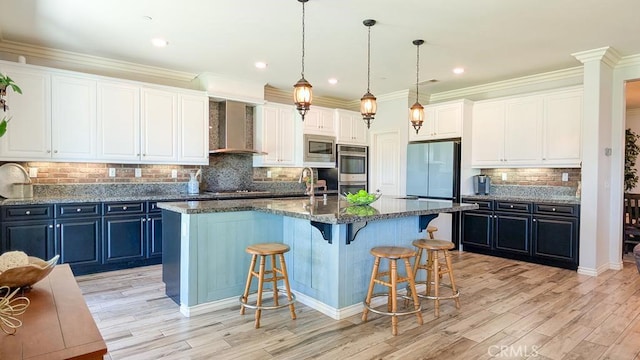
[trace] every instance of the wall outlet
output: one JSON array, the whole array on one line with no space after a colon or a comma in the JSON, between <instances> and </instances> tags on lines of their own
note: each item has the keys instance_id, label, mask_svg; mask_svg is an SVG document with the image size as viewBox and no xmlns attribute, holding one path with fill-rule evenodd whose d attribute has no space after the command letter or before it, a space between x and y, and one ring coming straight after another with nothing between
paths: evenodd
<instances>
[{"instance_id":1,"label":"wall outlet","mask_svg":"<svg viewBox=\"0 0 640 360\"><path fill-rule=\"evenodd\" d=\"M567 182L568 180L568 173L562 173L562 180L563 182Z\"/></svg>"},{"instance_id":2,"label":"wall outlet","mask_svg":"<svg viewBox=\"0 0 640 360\"><path fill-rule=\"evenodd\" d=\"M38 174L38 168L32 167L30 168L29 169L29 177L34 178L36 178Z\"/></svg>"},{"instance_id":3,"label":"wall outlet","mask_svg":"<svg viewBox=\"0 0 640 360\"><path fill-rule=\"evenodd\" d=\"M134 172L134 176L137 178L141 177L141 168L135 168Z\"/></svg>"},{"instance_id":4,"label":"wall outlet","mask_svg":"<svg viewBox=\"0 0 640 360\"><path fill-rule=\"evenodd\" d=\"M177 171L176 169L172 169L171 172L171 178L175 178L173 179L177 178Z\"/></svg>"},{"instance_id":5,"label":"wall outlet","mask_svg":"<svg viewBox=\"0 0 640 360\"><path fill-rule=\"evenodd\" d=\"M506 181L507 179L507 173L501 173L501 177L502 181Z\"/></svg>"},{"instance_id":6,"label":"wall outlet","mask_svg":"<svg viewBox=\"0 0 640 360\"><path fill-rule=\"evenodd\" d=\"M271 178L272 176L272 174L270 170L268 170L266 174L267 178Z\"/></svg>"},{"instance_id":7,"label":"wall outlet","mask_svg":"<svg viewBox=\"0 0 640 360\"><path fill-rule=\"evenodd\" d=\"M116 169L114 168L108 168L108 176L111 177L115 177L116 175Z\"/></svg>"}]
</instances>

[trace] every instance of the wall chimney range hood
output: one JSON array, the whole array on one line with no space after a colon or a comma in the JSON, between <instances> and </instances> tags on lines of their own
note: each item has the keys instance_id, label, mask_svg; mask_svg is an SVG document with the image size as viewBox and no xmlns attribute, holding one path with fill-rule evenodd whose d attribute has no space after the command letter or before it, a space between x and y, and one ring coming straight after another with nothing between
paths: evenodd
<instances>
[{"instance_id":1,"label":"wall chimney range hood","mask_svg":"<svg viewBox=\"0 0 640 360\"><path fill-rule=\"evenodd\" d=\"M253 149L253 136L246 120L246 104L239 102L227 100L220 104L220 108L218 130L219 148L210 150L209 154L237 154L260 155L266 155L266 153Z\"/></svg>"}]
</instances>

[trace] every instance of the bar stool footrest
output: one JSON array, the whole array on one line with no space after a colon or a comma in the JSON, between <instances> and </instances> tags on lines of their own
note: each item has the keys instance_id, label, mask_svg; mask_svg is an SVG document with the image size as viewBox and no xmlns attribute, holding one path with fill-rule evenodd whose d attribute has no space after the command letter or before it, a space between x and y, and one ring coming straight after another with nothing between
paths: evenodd
<instances>
[{"instance_id":1,"label":"bar stool footrest","mask_svg":"<svg viewBox=\"0 0 640 360\"><path fill-rule=\"evenodd\" d=\"M272 310L281 308L286 307L296 302L296 297L294 293L291 293L292 300L289 301L285 290L279 289L278 297L286 299L286 303L282 303L278 305L265 306L263 305L259 306L247 303L243 301L243 296L239 296L239 303L244 307L249 309ZM257 291L249 294L247 298L248 298L252 295L257 295Z\"/></svg>"},{"instance_id":2,"label":"bar stool footrest","mask_svg":"<svg viewBox=\"0 0 640 360\"><path fill-rule=\"evenodd\" d=\"M422 309L421 303L418 308L419 309L415 309L401 312L388 312L377 310L372 307L365 302L367 301L363 301L363 305L370 311L377 314L391 316L398 316L409 315L417 313L423 310ZM371 299L372 300L377 297L387 297L390 295L387 293L373 293ZM397 296L404 300L413 301L410 297L402 295Z\"/></svg>"}]
</instances>

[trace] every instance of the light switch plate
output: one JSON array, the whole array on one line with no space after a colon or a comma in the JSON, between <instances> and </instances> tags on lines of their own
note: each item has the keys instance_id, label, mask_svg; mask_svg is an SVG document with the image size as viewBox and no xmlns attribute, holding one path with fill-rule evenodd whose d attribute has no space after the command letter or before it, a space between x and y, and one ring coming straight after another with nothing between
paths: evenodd
<instances>
[{"instance_id":1,"label":"light switch plate","mask_svg":"<svg viewBox=\"0 0 640 360\"><path fill-rule=\"evenodd\" d=\"M141 177L141 168L135 168L134 172L134 176L137 178Z\"/></svg>"},{"instance_id":2,"label":"light switch plate","mask_svg":"<svg viewBox=\"0 0 640 360\"><path fill-rule=\"evenodd\" d=\"M272 174L270 170L268 170L266 174L267 176L267 178L271 178L272 176Z\"/></svg>"},{"instance_id":3,"label":"light switch plate","mask_svg":"<svg viewBox=\"0 0 640 360\"><path fill-rule=\"evenodd\" d=\"M38 168L32 167L30 168L29 169L29 177L34 178L36 178L38 174Z\"/></svg>"},{"instance_id":4,"label":"light switch plate","mask_svg":"<svg viewBox=\"0 0 640 360\"><path fill-rule=\"evenodd\" d=\"M177 171L176 169L172 169L171 172L171 177L173 178L177 178Z\"/></svg>"},{"instance_id":5,"label":"light switch plate","mask_svg":"<svg viewBox=\"0 0 640 360\"><path fill-rule=\"evenodd\" d=\"M114 168L109 168L108 171L108 176L111 177L115 177L116 175L116 169Z\"/></svg>"},{"instance_id":6,"label":"light switch plate","mask_svg":"<svg viewBox=\"0 0 640 360\"><path fill-rule=\"evenodd\" d=\"M568 173L562 173L562 180L563 182L567 182L568 180Z\"/></svg>"}]
</instances>

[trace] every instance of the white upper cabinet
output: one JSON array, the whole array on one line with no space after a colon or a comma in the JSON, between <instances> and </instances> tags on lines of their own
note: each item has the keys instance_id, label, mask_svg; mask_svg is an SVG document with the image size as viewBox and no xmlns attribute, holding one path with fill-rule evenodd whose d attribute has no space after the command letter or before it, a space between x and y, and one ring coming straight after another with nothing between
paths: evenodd
<instances>
[{"instance_id":1,"label":"white upper cabinet","mask_svg":"<svg viewBox=\"0 0 640 360\"><path fill-rule=\"evenodd\" d=\"M72 76L52 75L52 111L51 130L52 158L63 160L71 160L75 161L82 160L90 161L96 159L97 149L97 100L96 96L97 88L96 80Z\"/></svg>"},{"instance_id":2,"label":"white upper cabinet","mask_svg":"<svg viewBox=\"0 0 640 360\"><path fill-rule=\"evenodd\" d=\"M209 97L201 95L189 95L183 94L179 96L179 106L180 110L179 123L179 142L178 163L184 163L209 164Z\"/></svg>"},{"instance_id":3,"label":"white upper cabinet","mask_svg":"<svg viewBox=\"0 0 640 360\"><path fill-rule=\"evenodd\" d=\"M571 89L524 96L476 102L473 109L472 130L472 166L479 168L512 167L579 167L581 150L582 94L582 89Z\"/></svg>"},{"instance_id":4,"label":"white upper cabinet","mask_svg":"<svg viewBox=\"0 0 640 360\"><path fill-rule=\"evenodd\" d=\"M368 134L366 126L361 114L358 112L336 109L335 111L335 115L338 126L337 125L338 131L337 142L340 144L368 145Z\"/></svg>"},{"instance_id":5,"label":"white upper cabinet","mask_svg":"<svg viewBox=\"0 0 640 360\"><path fill-rule=\"evenodd\" d=\"M97 100L98 146L98 158L101 160L117 162L134 162L140 160L140 87L124 83L102 81L98 85Z\"/></svg>"},{"instance_id":6,"label":"white upper cabinet","mask_svg":"<svg viewBox=\"0 0 640 360\"><path fill-rule=\"evenodd\" d=\"M409 141L421 141L462 137L462 129L464 116L468 113L468 108L470 108L470 102L467 100L457 100L449 102L429 105L425 106L425 117L423 125L417 134L415 130L407 119L409 126Z\"/></svg>"},{"instance_id":7,"label":"white upper cabinet","mask_svg":"<svg viewBox=\"0 0 640 360\"><path fill-rule=\"evenodd\" d=\"M0 161L20 160L75 161L100 162L146 163L208 164L208 97L204 92L160 86L148 86L142 83L54 69L49 69L31 65L13 64L0 61L0 71L9 75L23 90L22 96L9 91L8 102L10 109L8 116L12 116L7 133L0 140Z\"/></svg>"},{"instance_id":8,"label":"white upper cabinet","mask_svg":"<svg viewBox=\"0 0 640 360\"><path fill-rule=\"evenodd\" d=\"M178 96L175 92L157 89L147 88L141 89L141 105L142 109L141 120L141 140L142 162L162 162L175 163L178 159L177 130L178 132Z\"/></svg>"},{"instance_id":9,"label":"white upper cabinet","mask_svg":"<svg viewBox=\"0 0 640 360\"><path fill-rule=\"evenodd\" d=\"M7 127L7 131L4 136L0 138L0 160L6 161L17 160L38 160L51 158L51 77L48 72L37 69L9 65L2 63L0 67L0 71L14 80L20 87L24 94L18 94L9 89L7 95L8 112L3 114L0 109L0 118L6 116L11 118Z\"/></svg>"},{"instance_id":10,"label":"white upper cabinet","mask_svg":"<svg viewBox=\"0 0 640 360\"><path fill-rule=\"evenodd\" d=\"M334 111L331 109L314 106L312 106L305 116L303 124L303 134L316 134L332 136L336 136L336 130L334 118Z\"/></svg>"},{"instance_id":11,"label":"white upper cabinet","mask_svg":"<svg viewBox=\"0 0 640 360\"><path fill-rule=\"evenodd\" d=\"M267 104L256 107L256 112L254 142L257 149L268 154L254 156L254 166L270 166L287 167L300 166L301 162L302 142L301 143L302 134L301 130L302 126L298 126L299 118L295 116L295 109L291 106L275 104Z\"/></svg>"},{"instance_id":12,"label":"white upper cabinet","mask_svg":"<svg viewBox=\"0 0 640 360\"><path fill-rule=\"evenodd\" d=\"M581 146L583 95L582 89L573 89L568 91L555 94L545 97L544 109L543 138L543 145L542 160L544 164L556 166L577 167L581 166Z\"/></svg>"}]
</instances>

